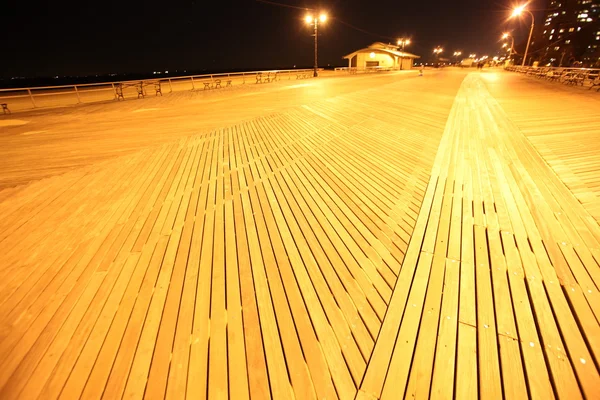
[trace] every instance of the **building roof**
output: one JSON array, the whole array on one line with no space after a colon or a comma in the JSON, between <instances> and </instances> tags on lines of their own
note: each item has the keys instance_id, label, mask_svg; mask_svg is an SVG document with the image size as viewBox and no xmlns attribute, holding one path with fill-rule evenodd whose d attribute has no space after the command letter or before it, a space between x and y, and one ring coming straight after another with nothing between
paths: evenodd
<instances>
[{"instance_id":1,"label":"building roof","mask_svg":"<svg viewBox=\"0 0 600 400\"><path fill-rule=\"evenodd\" d=\"M345 59L349 59L353 57L359 53L366 53L366 52L370 53L372 52L383 53L402 58L411 58L416 59L421 57L410 53L409 53L396 50L392 50L392 48L396 48L396 46L386 45L380 42L376 42L366 48L361 49L354 52L343 57Z\"/></svg>"}]
</instances>

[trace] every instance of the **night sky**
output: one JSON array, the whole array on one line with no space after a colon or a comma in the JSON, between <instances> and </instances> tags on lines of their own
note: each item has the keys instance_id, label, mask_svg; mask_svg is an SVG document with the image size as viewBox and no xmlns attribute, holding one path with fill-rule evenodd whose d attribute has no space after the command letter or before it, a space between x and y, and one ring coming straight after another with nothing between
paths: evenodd
<instances>
[{"instance_id":1,"label":"night sky","mask_svg":"<svg viewBox=\"0 0 600 400\"><path fill-rule=\"evenodd\" d=\"M304 11L261 3L253 0L224 0L211 2L198 0L149 0L84 2L58 0L51 2L12 1L4 3L0 16L0 30L2 41L0 76L53 76L186 70L191 71L222 71L236 69L288 68L312 65L313 53L311 30L303 21ZM506 22L512 0L411 0L334 0L318 3L302 0L272 0L291 5L326 10L331 19L319 29L320 65L346 65L342 56L376 41L392 42L398 36L411 36L413 43L406 50L422 56L422 61L430 61L432 48L438 45L444 46L446 58L457 49L464 53L490 54L498 48L498 36L508 27L515 30L517 37L525 35L529 23ZM530 7L540 9L545 5L543 0L539 0Z\"/></svg>"}]
</instances>

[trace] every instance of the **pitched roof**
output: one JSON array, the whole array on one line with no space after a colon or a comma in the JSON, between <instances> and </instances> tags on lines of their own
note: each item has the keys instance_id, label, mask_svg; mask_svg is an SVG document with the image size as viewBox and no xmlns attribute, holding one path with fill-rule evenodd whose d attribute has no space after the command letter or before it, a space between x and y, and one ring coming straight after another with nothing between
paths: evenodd
<instances>
[{"instance_id":1,"label":"pitched roof","mask_svg":"<svg viewBox=\"0 0 600 400\"><path fill-rule=\"evenodd\" d=\"M416 59L421 57L410 53L380 48L377 48L369 46L371 47L361 49L354 52L343 57L345 59L350 59L355 55L359 53L366 52L385 53L394 56L402 58L411 58Z\"/></svg>"}]
</instances>

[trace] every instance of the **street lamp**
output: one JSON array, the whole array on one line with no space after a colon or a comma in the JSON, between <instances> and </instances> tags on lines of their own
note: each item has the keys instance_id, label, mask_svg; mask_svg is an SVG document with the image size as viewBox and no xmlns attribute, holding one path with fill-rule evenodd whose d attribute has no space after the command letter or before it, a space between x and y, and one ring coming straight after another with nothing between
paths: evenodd
<instances>
[{"instance_id":1,"label":"street lamp","mask_svg":"<svg viewBox=\"0 0 600 400\"><path fill-rule=\"evenodd\" d=\"M525 9L526 5L522 5L517 7L513 10L511 17L516 17L520 16L523 12L527 12L531 17L532 19L529 37L527 43L522 64L522 66L525 66L526 61L529 47L533 32L534 28L534 15L529 10Z\"/></svg>"},{"instance_id":2,"label":"street lamp","mask_svg":"<svg viewBox=\"0 0 600 400\"><path fill-rule=\"evenodd\" d=\"M458 62L458 57L463 54L462 53L461 51L455 51L453 54L455 58L455 64L459 63Z\"/></svg>"},{"instance_id":3,"label":"street lamp","mask_svg":"<svg viewBox=\"0 0 600 400\"><path fill-rule=\"evenodd\" d=\"M511 39L511 45L509 50L511 59L514 52L514 37L509 33L505 33L502 35L502 39L506 39L510 37ZM502 46L505 47L507 46Z\"/></svg>"},{"instance_id":4,"label":"street lamp","mask_svg":"<svg viewBox=\"0 0 600 400\"><path fill-rule=\"evenodd\" d=\"M306 15L305 20L306 24L314 24L314 54L315 58L314 63L314 77L318 77L318 26L319 22L324 23L327 21L327 14L321 13L318 17L311 15Z\"/></svg>"},{"instance_id":5,"label":"street lamp","mask_svg":"<svg viewBox=\"0 0 600 400\"><path fill-rule=\"evenodd\" d=\"M411 42L410 39L404 38L402 38L398 40L397 44L400 46L402 46L402 50L404 53L405 47L406 45L410 45Z\"/></svg>"},{"instance_id":6,"label":"street lamp","mask_svg":"<svg viewBox=\"0 0 600 400\"><path fill-rule=\"evenodd\" d=\"M434 55L435 53L437 65L439 66L439 55L443 52L443 48L442 48L439 46L433 50Z\"/></svg>"}]
</instances>

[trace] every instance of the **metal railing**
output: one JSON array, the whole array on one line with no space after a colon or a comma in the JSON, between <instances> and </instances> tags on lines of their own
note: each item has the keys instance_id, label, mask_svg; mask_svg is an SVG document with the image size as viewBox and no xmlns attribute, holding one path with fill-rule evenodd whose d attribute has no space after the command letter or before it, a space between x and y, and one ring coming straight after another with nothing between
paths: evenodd
<instances>
[{"instance_id":1,"label":"metal railing","mask_svg":"<svg viewBox=\"0 0 600 400\"><path fill-rule=\"evenodd\" d=\"M37 87L0 89L0 103L6 104L10 112L52 107L61 107L86 103L95 103L142 97L153 94L147 92L149 87L154 86L160 88L155 91L156 95L181 91L217 89L240 85L269 83L281 80L302 79L313 77L313 69L295 69L293 70L273 70L232 73L224 73L143 79L111 82Z\"/></svg>"},{"instance_id":2,"label":"metal railing","mask_svg":"<svg viewBox=\"0 0 600 400\"><path fill-rule=\"evenodd\" d=\"M362 68L354 67L336 67L334 72L346 72L351 74L364 73L372 73L390 71L401 71L400 67L391 67L378 66L374 67L366 67Z\"/></svg>"},{"instance_id":3,"label":"metal railing","mask_svg":"<svg viewBox=\"0 0 600 400\"><path fill-rule=\"evenodd\" d=\"M596 89L596 91L600 91L600 68L584 68L550 67L536 67L510 66L505 69L507 70L517 72L538 78L561 83L568 85L587 87L590 89Z\"/></svg>"}]
</instances>

